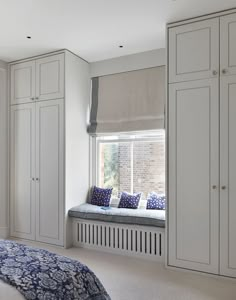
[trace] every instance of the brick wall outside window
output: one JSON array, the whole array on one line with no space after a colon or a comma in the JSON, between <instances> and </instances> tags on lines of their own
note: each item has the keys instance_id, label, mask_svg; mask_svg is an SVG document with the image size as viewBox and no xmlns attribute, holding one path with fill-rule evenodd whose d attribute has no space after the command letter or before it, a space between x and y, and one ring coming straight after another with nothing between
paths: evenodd
<instances>
[{"instance_id":1,"label":"brick wall outside window","mask_svg":"<svg viewBox=\"0 0 236 300\"><path fill-rule=\"evenodd\" d=\"M100 158L99 183L101 187L113 186L114 190L113 196L118 197L122 191L133 192L143 192L143 199L146 199L148 193L154 191L158 193L165 193L165 144L164 135L155 140L149 141L118 142L110 143L101 143L99 156Z\"/></svg>"}]
</instances>

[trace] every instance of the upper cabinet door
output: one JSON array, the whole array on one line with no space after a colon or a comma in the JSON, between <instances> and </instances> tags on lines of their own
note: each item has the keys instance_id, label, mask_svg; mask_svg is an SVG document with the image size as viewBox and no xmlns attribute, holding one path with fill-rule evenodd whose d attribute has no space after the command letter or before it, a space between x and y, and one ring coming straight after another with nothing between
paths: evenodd
<instances>
[{"instance_id":1,"label":"upper cabinet door","mask_svg":"<svg viewBox=\"0 0 236 300\"><path fill-rule=\"evenodd\" d=\"M11 66L11 104L17 104L26 103L34 101L35 93L35 61L30 61L26 62L17 64Z\"/></svg>"},{"instance_id":2,"label":"upper cabinet door","mask_svg":"<svg viewBox=\"0 0 236 300\"><path fill-rule=\"evenodd\" d=\"M220 43L221 47L221 55L220 59L221 71L221 75L229 75L236 74L236 14L234 14L230 15L224 16L220 18L220 27L221 33L220 37L221 41Z\"/></svg>"},{"instance_id":3,"label":"upper cabinet door","mask_svg":"<svg viewBox=\"0 0 236 300\"><path fill-rule=\"evenodd\" d=\"M169 30L169 83L202 79L214 77L218 77L219 67L219 18L215 18L213 19L194 23L176 27Z\"/></svg>"},{"instance_id":4,"label":"upper cabinet door","mask_svg":"<svg viewBox=\"0 0 236 300\"><path fill-rule=\"evenodd\" d=\"M55 55L36 60L36 101L48 100L55 99L64 98L64 54L59 54Z\"/></svg>"},{"instance_id":5,"label":"upper cabinet door","mask_svg":"<svg viewBox=\"0 0 236 300\"><path fill-rule=\"evenodd\" d=\"M236 149L236 140L235 135L236 121L235 117L236 113L236 75L232 76L226 76L221 79L221 93L220 106L221 118L220 153L221 153L220 166L221 173L220 174L221 179L220 202L220 242L221 240L220 249L221 257L220 272L222 275L236 277L236 220L235 216L236 210L236 155L235 157Z\"/></svg>"},{"instance_id":6,"label":"upper cabinet door","mask_svg":"<svg viewBox=\"0 0 236 300\"><path fill-rule=\"evenodd\" d=\"M219 191L218 187L219 177L219 109L218 78L213 79L199 80L179 83L170 85L169 96L169 181L168 207L169 211L168 226L169 236L168 241L169 245L168 249L169 253L168 260L169 265L190 269L213 273L218 273L219 223Z\"/></svg>"}]
</instances>

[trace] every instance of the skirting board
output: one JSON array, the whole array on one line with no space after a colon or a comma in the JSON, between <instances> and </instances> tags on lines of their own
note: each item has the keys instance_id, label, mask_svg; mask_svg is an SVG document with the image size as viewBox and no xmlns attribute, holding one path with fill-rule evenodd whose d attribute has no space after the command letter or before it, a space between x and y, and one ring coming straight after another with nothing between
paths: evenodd
<instances>
[{"instance_id":1,"label":"skirting board","mask_svg":"<svg viewBox=\"0 0 236 300\"><path fill-rule=\"evenodd\" d=\"M0 227L0 238L5 239L9 237L9 228L7 227Z\"/></svg>"},{"instance_id":2,"label":"skirting board","mask_svg":"<svg viewBox=\"0 0 236 300\"><path fill-rule=\"evenodd\" d=\"M225 280L232 281L236 282L236 278L225 276L218 274L214 274L200 271L189 269L178 267L173 266L165 264L166 269L172 270L172 271L188 273L192 274L199 275L212 278Z\"/></svg>"}]
</instances>

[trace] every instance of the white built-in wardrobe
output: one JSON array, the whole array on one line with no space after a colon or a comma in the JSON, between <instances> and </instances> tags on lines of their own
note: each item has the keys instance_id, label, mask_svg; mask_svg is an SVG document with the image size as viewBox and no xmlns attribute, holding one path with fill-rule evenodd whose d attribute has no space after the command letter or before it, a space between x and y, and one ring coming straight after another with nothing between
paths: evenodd
<instances>
[{"instance_id":1,"label":"white built-in wardrobe","mask_svg":"<svg viewBox=\"0 0 236 300\"><path fill-rule=\"evenodd\" d=\"M89 105L90 87L89 64L68 51L54 53L10 64L10 187L10 234L14 237L67 246L71 243L71 230L67 216L68 209L86 200L89 183L89 139L86 128L86 118Z\"/></svg>"},{"instance_id":2,"label":"white built-in wardrobe","mask_svg":"<svg viewBox=\"0 0 236 300\"><path fill-rule=\"evenodd\" d=\"M168 254L167 261L169 266L184 268L228 276L236 277L236 14L231 11L168 25L168 188Z\"/></svg>"}]
</instances>

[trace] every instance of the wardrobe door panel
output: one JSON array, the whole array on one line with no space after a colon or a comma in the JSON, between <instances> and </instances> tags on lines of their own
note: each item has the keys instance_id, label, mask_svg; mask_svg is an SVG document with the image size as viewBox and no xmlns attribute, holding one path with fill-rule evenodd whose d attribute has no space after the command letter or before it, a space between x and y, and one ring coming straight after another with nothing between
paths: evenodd
<instances>
[{"instance_id":1,"label":"wardrobe door panel","mask_svg":"<svg viewBox=\"0 0 236 300\"><path fill-rule=\"evenodd\" d=\"M34 100L35 94L35 61L28 61L30 62L26 62L17 64L11 66L11 104L18 104L31 102Z\"/></svg>"},{"instance_id":2,"label":"wardrobe door panel","mask_svg":"<svg viewBox=\"0 0 236 300\"><path fill-rule=\"evenodd\" d=\"M213 273L218 273L219 223L219 192L218 188L219 178L219 110L218 79L207 79L209 80L182 83L170 85L169 90L169 169L168 173L169 181L168 210L169 208L168 229L169 233L168 246L169 250L168 257L168 264L173 266Z\"/></svg>"},{"instance_id":3,"label":"wardrobe door panel","mask_svg":"<svg viewBox=\"0 0 236 300\"><path fill-rule=\"evenodd\" d=\"M11 223L11 236L33 240L35 239L35 183L34 179L35 175L35 104L24 104L11 107L11 174L10 199L11 211L10 215Z\"/></svg>"},{"instance_id":4,"label":"wardrobe door panel","mask_svg":"<svg viewBox=\"0 0 236 300\"><path fill-rule=\"evenodd\" d=\"M220 138L221 142L220 144L221 158L221 170L220 179L221 183L220 200L220 239L221 259L220 257L221 264L220 271L222 275L236 277L236 199L236 138L235 134L236 126L236 76L228 76L221 79L221 99L220 103L221 107L221 134Z\"/></svg>"},{"instance_id":5,"label":"wardrobe door panel","mask_svg":"<svg viewBox=\"0 0 236 300\"><path fill-rule=\"evenodd\" d=\"M180 26L169 29L169 83L216 77L218 76L219 64L219 18L212 19Z\"/></svg>"},{"instance_id":6,"label":"wardrobe door panel","mask_svg":"<svg viewBox=\"0 0 236 300\"><path fill-rule=\"evenodd\" d=\"M63 99L36 103L36 240L62 246L63 242L64 194L63 182L64 148L64 118Z\"/></svg>"},{"instance_id":7,"label":"wardrobe door panel","mask_svg":"<svg viewBox=\"0 0 236 300\"><path fill-rule=\"evenodd\" d=\"M36 60L36 101L64 98L64 54L59 54L39 59Z\"/></svg>"},{"instance_id":8,"label":"wardrobe door panel","mask_svg":"<svg viewBox=\"0 0 236 300\"><path fill-rule=\"evenodd\" d=\"M220 25L221 33L220 37L221 57L220 56L221 64L221 71L223 76L226 75L231 75L236 74L236 14L234 14L230 15L224 16L220 18Z\"/></svg>"}]
</instances>

